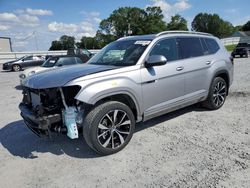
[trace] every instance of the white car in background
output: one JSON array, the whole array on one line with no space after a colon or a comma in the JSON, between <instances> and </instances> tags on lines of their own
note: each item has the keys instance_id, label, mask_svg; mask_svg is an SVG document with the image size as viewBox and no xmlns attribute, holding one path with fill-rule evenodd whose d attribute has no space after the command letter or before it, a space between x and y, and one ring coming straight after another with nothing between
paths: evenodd
<instances>
[{"instance_id":1,"label":"white car in background","mask_svg":"<svg viewBox=\"0 0 250 188\"><path fill-rule=\"evenodd\" d=\"M87 56L79 55L59 55L57 56L53 56L49 58L40 66L35 67L24 70L19 76L20 80L20 84L23 85L24 82L27 78L28 77L34 74L42 71L46 71L51 68L61 67L62 66L78 64L82 64L87 62L89 58Z\"/></svg>"}]
</instances>

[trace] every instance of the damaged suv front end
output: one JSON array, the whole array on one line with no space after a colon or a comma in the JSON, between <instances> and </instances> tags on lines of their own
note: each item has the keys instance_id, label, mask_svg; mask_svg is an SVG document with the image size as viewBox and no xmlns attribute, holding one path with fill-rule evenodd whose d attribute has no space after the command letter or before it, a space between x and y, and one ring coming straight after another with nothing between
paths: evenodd
<instances>
[{"instance_id":1,"label":"damaged suv front end","mask_svg":"<svg viewBox=\"0 0 250 188\"><path fill-rule=\"evenodd\" d=\"M60 70L44 72L30 77L24 84L23 89L23 99L19 106L20 111L25 123L30 130L40 137L46 136L50 137L52 132L67 134L71 139L78 138L78 130L81 126L83 115L83 111L88 105L75 99L75 97L81 90L81 85L66 85L70 81L80 77L95 73L113 69L113 66L82 65L74 67L62 68Z\"/></svg>"},{"instance_id":2,"label":"damaged suv front end","mask_svg":"<svg viewBox=\"0 0 250 188\"><path fill-rule=\"evenodd\" d=\"M23 118L25 123L36 135L41 136L50 136L50 132L66 133L68 132L68 136L72 138L78 138L77 125L76 121L71 121L70 123L66 124L69 120L71 116L76 117L77 112L80 111L79 102L78 105L75 99L74 101L74 97L80 90L80 86L72 86L70 87L64 87L44 89L35 89L24 87L23 92L23 100L19 107L21 111L21 115ZM74 129L70 129L71 126ZM71 132L67 131L67 130L71 130ZM67 116L68 119L64 118ZM75 119L74 117L70 119Z\"/></svg>"}]
</instances>

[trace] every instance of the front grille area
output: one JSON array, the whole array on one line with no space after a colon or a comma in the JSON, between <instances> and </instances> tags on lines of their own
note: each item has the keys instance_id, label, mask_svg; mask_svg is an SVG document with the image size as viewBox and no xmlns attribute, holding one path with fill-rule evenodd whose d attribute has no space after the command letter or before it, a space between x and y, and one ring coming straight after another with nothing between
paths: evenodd
<instances>
[{"instance_id":1,"label":"front grille area","mask_svg":"<svg viewBox=\"0 0 250 188\"><path fill-rule=\"evenodd\" d=\"M64 107L62 102L62 98L60 93L59 88L41 89L35 89L24 87L23 92L23 103L30 107L36 114L41 115L47 115L51 114L60 113ZM76 94L80 91L80 86L71 86L67 87L63 87L63 91L66 102L68 106L72 106L76 105L76 102L74 98Z\"/></svg>"}]
</instances>

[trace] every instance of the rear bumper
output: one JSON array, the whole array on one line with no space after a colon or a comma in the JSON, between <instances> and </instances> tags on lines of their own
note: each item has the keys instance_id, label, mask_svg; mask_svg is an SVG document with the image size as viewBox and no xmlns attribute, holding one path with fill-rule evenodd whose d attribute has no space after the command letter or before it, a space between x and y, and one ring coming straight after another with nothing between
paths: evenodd
<instances>
[{"instance_id":1,"label":"rear bumper","mask_svg":"<svg viewBox=\"0 0 250 188\"><path fill-rule=\"evenodd\" d=\"M51 124L56 123L61 121L61 116L60 114L56 114L43 116L38 116L26 105L22 103L20 103L19 108L21 112L20 114L24 120L25 123L30 130L38 136L40 137L43 136L49 136L50 128L51 128Z\"/></svg>"}]
</instances>

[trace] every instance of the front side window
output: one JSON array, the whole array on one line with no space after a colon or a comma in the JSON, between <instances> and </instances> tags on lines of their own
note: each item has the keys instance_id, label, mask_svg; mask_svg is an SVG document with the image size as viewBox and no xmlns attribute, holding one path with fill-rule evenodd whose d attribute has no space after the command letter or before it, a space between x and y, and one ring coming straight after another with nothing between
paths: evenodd
<instances>
[{"instance_id":1,"label":"front side window","mask_svg":"<svg viewBox=\"0 0 250 188\"><path fill-rule=\"evenodd\" d=\"M108 45L99 52L92 58L87 62L90 64L106 65L123 66L128 66L135 65L151 41L149 40L125 40L123 41L116 41Z\"/></svg>"},{"instance_id":2,"label":"front side window","mask_svg":"<svg viewBox=\"0 0 250 188\"><path fill-rule=\"evenodd\" d=\"M181 59L196 57L201 56L203 55L203 51L200 40L198 37L182 37L184 38L179 38L177 39L179 48L180 56Z\"/></svg>"},{"instance_id":3,"label":"front side window","mask_svg":"<svg viewBox=\"0 0 250 188\"><path fill-rule=\"evenodd\" d=\"M165 39L158 42L153 48L149 55L149 56L156 55L164 55L168 62L171 61L177 60L178 58L178 52L176 43L176 39L172 38L168 38L170 39Z\"/></svg>"},{"instance_id":4,"label":"front side window","mask_svg":"<svg viewBox=\"0 0 250 188\"><path fill-rule=\"evenodd\" d=\"M55 64L57 60L57 58L53 57L51 57L47 59L42 65L42 67L53 67Z\"/></svg>"}]
</instances>

